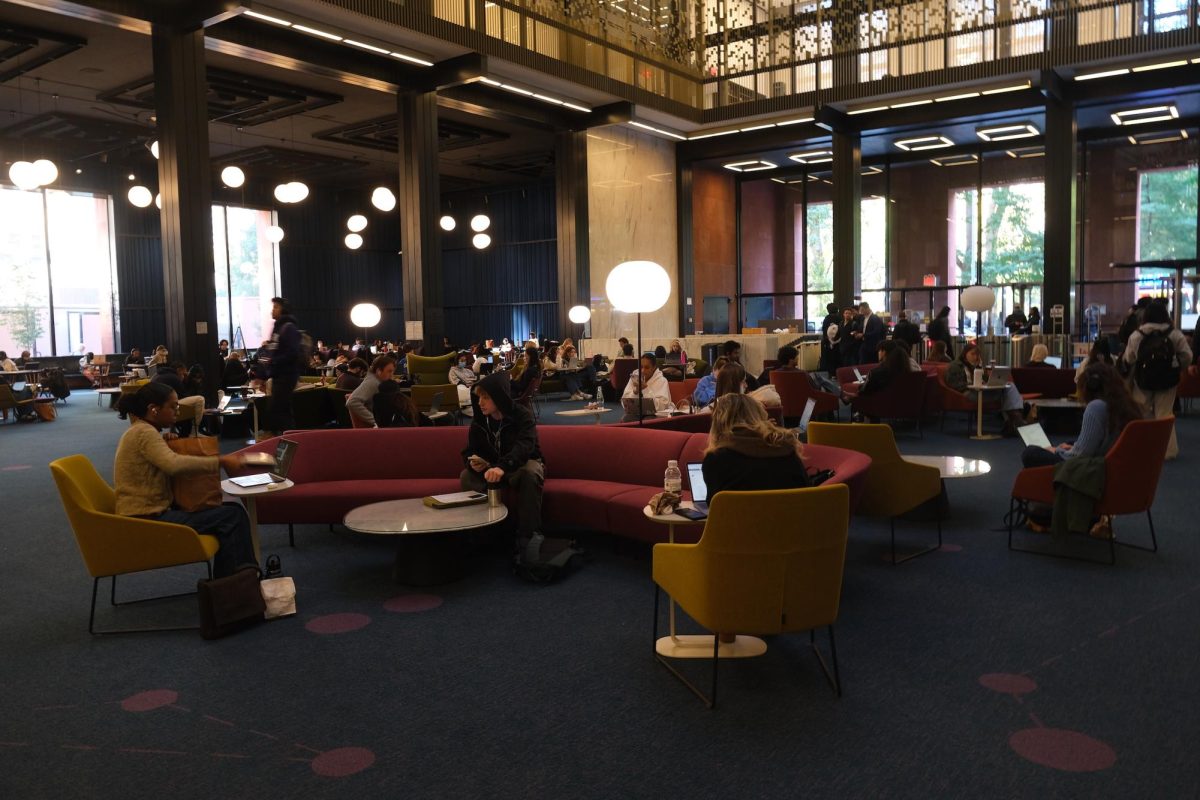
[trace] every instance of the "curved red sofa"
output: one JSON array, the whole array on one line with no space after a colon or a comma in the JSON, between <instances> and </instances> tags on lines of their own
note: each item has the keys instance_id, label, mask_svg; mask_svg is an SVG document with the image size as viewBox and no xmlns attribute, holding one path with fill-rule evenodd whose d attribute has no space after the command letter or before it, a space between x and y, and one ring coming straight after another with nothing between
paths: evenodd
<instances>
[{"instance_id":1,"label":"curved red sofa","mask_svg":"<svg viewBox=\"0 0 1200 800\"><path fill-rule=\"evenodd\" d=\"M459 491L459 475L463 467L460 453L467 440L466 427L288 431L286 437L299 443L289 475L297 485L290 490L256 498L258 521L265 524L340 523L348 511L369 503ZM651 542L666 541L668 528L645 519L642 510L652 495L660 491L667 460L677 460L681 466L702 460L707 434L607 426L539 426L539 440L547 468L543 512L545 527L604 531L624 537ZM868 456L849 450L808 444L805 453L810 468L835 470L834 481L849 484L853 509L871 462ZM274 452L273 439L245 448L242 452ZM699 536L700 526L693 526L695 538ZM690 490L684 470L684 489Z\"/></svg>"}]
</instances>

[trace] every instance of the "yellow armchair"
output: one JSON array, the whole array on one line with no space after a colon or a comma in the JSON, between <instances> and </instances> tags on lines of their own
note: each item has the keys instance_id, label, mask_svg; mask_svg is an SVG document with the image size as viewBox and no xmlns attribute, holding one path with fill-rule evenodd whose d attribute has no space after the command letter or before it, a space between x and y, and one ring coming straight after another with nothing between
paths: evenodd
<instances>
[{"instance_id":1,"label":"yellow armchair","mask_svg":"<svg viewBox=\"0 0 1200 800\"><path fill-rule=\"evenodd\" d=\"M115 600L116 577L123 574L196 563L205 563L211 578L211 560L219 548L217 537L198 533L188 526L114 514L115 494L84 455L72 455L51 462L50 468L86 567L93 580L93 586L88 631L92 633L118 633L154 630L180 630L189 628L151 628L97 631L94 627L97 590L100 577L112 577L110 601L113 605L125 605Z\"/></svg>"},{"instance_id":2,"label":"yellow armchair","mask_svg":"<svg viewBox=\"0 0 1200 800\"><path fill-rule=\"evenodd\" d=\"M422 356L411 353L407 356L407 370L414 383L421 384L443 384L448 381L449 371L457 359L457 353L452 352L439 356Z\"/></svg>"},{"instance_id":3,"label":"yellow armchair","mask_svg":"<svg viewBox=\"0 0 1200 800\"><path fill-rule=\"evenodd\" d=\"M814 651L831 685L841 695L833 628L838 614L849 519L849 490L843 483L811 488L748 492L722 492L713 499L701 540L694 544L657 544L653 551L653 578L656 584L655 609L655 639L658 625L658 587L666 591L681 608L698 623L711 631L766 635L808 630ZM712 708L715 704L719 643L714 635L711 694L707 697L656 651L656 658ZM828 627L833 665L832 676L815 644L813 633L817 627Z\"/></svg>"},{"instance_id":4,"label":"yellow armchair","mask_svg":"<svg viewBox=\"0 0 1200 800\"><path fill-rule=\"evenodd\" d=\"M895 517L940 496L942 489L940 471L935 467L917 464L904 460L897 447L892 429L884 424L844 424L813 422L808 427L808 441L813 444L832 446L864 453L872 459L856 511L860 515L888 518L891 526L891 554L893 565L939 549L942 544L941 516L939 511L937 521L938 545L897 559L895 544Z\"/></svg>"}]
</instances>

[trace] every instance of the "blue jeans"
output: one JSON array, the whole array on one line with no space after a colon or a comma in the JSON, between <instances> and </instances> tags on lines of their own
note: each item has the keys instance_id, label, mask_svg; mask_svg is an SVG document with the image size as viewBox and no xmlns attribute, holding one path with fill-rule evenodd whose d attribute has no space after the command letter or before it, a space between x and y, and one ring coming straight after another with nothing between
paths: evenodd
<instances>
[{"instance_id":1,"label":"blue jeans","mask_svg":"<svg viewBox=\"0 0 1200 800\"><path fill-rule=\"evenodd\" d=\"M213 559L214 577L223 577L231 574L240 566L247 564L257 565L252 542L249 518L240 504L226 503L220 506L193 512L188 512L172 508L155 518L160 521L186 525L201 533L216 536L221 546Z\"/></svg>"}]
</instances>

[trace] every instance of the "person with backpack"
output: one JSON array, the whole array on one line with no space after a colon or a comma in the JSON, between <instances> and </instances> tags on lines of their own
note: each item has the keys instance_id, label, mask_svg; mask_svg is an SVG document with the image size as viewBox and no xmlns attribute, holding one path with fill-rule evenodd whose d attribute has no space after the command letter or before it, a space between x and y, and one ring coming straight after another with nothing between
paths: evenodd
<instances>
[{"instance_id":1,"label":"person with backpack","mask_svg":"<svg viewBox=\"0 0 1200 800\"><path fill-rule=\"evenodd\" d=\"M260 356L260 361L265 361L271 382L271 391L269 417L272 432L280 434L294 427L292 397L307 359L303 346L302 334L292 313L290 303L284 298L276 297L272 299L272 317L275 321L266 357Z\"/></svg>"},{"instance_id":2,"label":"person with backpack","mask_svg":"<svg viewBox=\"0 0 1200 800\"><path fill-rule=\"evenodd\" d=\"M1152 302L1143 309L1143 322L1131 333L1122 357L1122 362L1131 378L1131 394L1140 407L1145 418L1151 419L1163 418L1172 415L1176 392L1183 371L1192 363L1193 355L1184 334L1171 324L1169 312L1164 302ZM1179 452L1176 434L1173 427L1166 455L1166 459L1174 459Z\"/></svg>"}]
</instances>

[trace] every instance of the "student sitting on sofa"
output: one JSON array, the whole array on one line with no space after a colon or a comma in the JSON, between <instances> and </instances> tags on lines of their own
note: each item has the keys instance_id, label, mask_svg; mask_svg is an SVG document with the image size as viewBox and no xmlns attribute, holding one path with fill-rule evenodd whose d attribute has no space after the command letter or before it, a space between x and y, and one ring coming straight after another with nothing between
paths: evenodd
<instances>
[{"instance_id":1,"label":"student sitting on sofa","mask_svg":"<svg viewBox=\"0 0 1200 800\"><path fill-rule=\"evenodd\" d=\"M655 412L669 410L673 406L668 382L657 366L656 357L651 354L643 354L640 360L640 369L631 376L622 395L622 401L625 411L624 421L636 421L639 417L639 398L653 401Z\"/></svg>"},{"instance_id":2,"label":"student sitting on sofa","mask_svg":"<svg viewBox=\"0 0 1200 800\"><path fill-rule=\"evenodd\" d=\"M349 412L362 426L375 428L379 427L370 406L379 390L381 382L392 380L396 370L396 359L389 355L379 355L372 361L370 369L359 386L350 394L346 401Z\"/></svg>"},{"instance_id":3,"label":"student sitting on sofa","mask_svg":"<svg viewBox=\"0 0 1200 800\"><path fill-rule=\"evenodd\" d=\"M465 468L460 475L460 484L464 490L487 492L490 485L507 484L515 490L517 496L518 536L540 546L544 468L538 442L536 423L530 410L514 403L510 390L510 379L506 373L500 372L483 377L472 390L473 418L469 429L467 446L462 452Z\"/></svg>"}]
</instances>

